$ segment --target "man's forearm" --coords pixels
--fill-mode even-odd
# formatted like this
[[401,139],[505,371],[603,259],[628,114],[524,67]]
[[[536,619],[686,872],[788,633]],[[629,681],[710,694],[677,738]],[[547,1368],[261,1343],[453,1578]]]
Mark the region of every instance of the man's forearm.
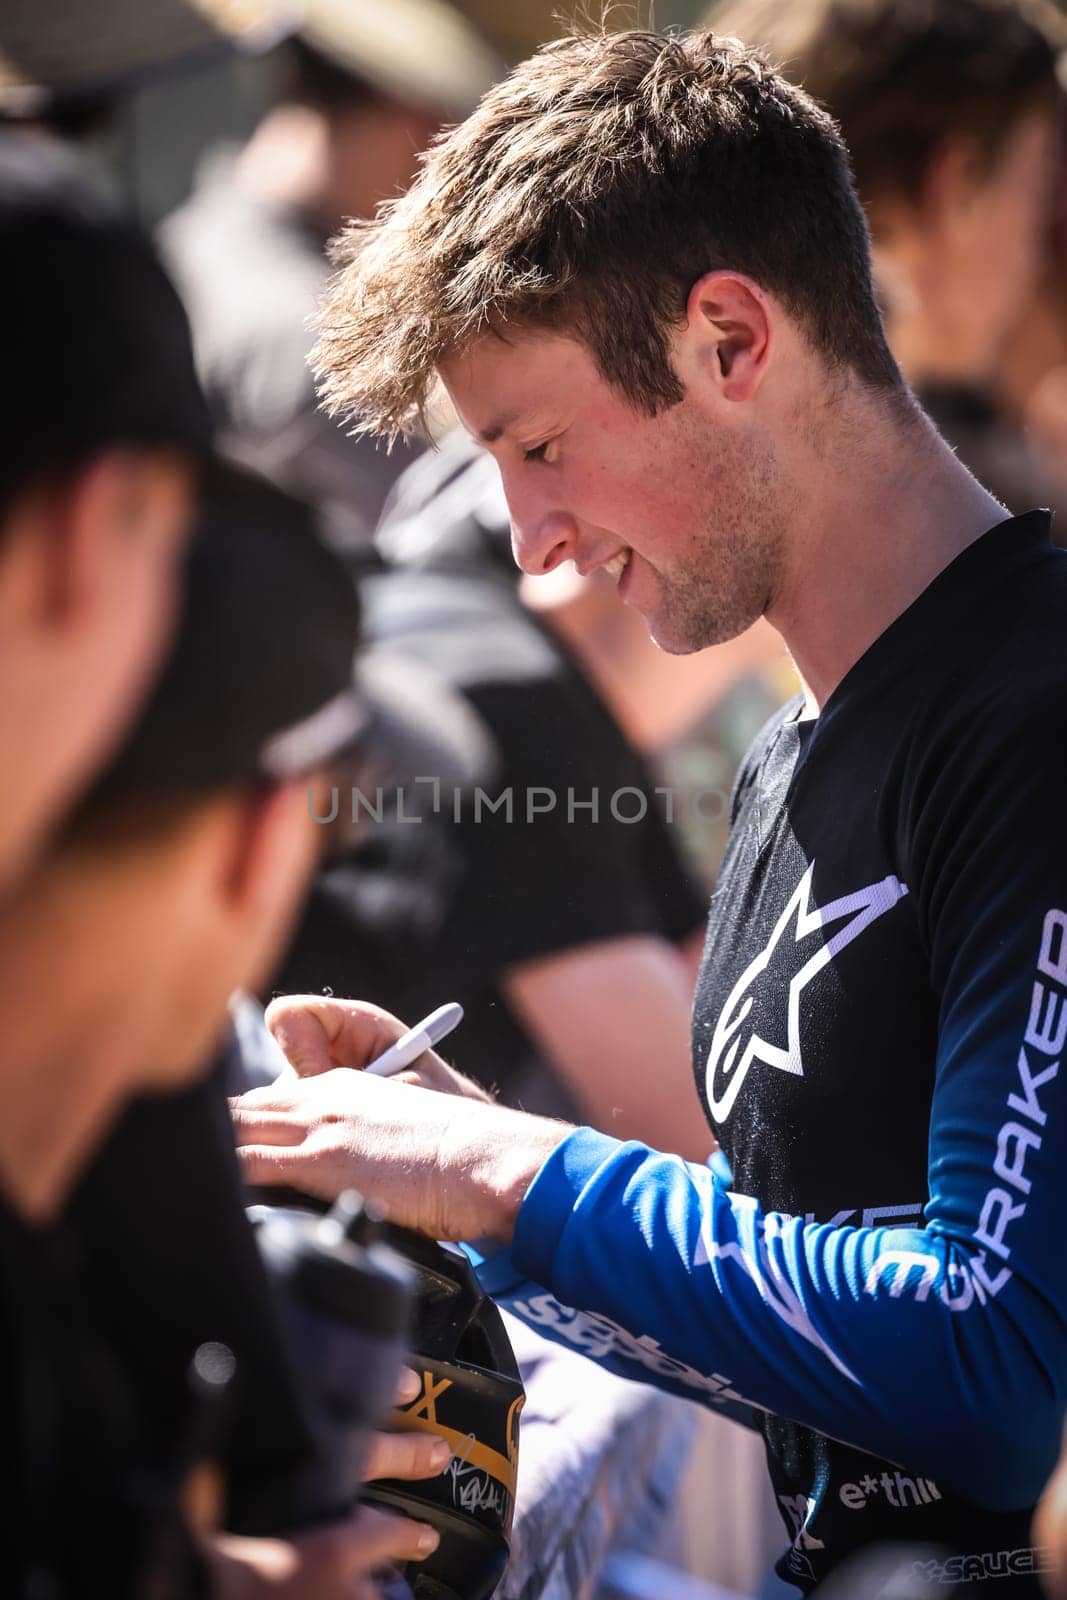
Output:
[[[980,1286],[988,1260],[979,1251],[977,1214],[971,1233],[943,1223],[932,1200],[930,1227],[834,1226],[762,1211],[753,1198],[720,1190],[707,1169],[581,1128],[548,1155],[519,1215],[513,1241],[515,1267],[565,1305],[609,1319],[671,1366],[665,1375],[673,1387],[679,1372],[715,1376],[746,1401],[889,1460],[920,1464],[942,1488],[1003,1512],[1032,1503],[1052,1469],[1059,1449],[1059,1412],[1046,1399],[1049,1374],[1064,1370],[1067,1333],[1020,1269],[994,1298]],[[1017,1259],[1031,1270],[1057,1247],[1045,1244],[1045,1231],[1023,1244]]]

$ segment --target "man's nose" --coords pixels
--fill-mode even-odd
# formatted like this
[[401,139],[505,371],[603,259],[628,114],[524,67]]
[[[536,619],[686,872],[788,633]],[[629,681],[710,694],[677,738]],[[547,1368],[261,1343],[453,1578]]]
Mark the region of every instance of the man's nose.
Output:
[[574,519],[566,512],[556,511],[532,519],[520,517],[512,508],[511,517],[512,548],[516,562],[523,571],[531,575],[538,576],[551,572],[563,562],[576,557],[578,530]]

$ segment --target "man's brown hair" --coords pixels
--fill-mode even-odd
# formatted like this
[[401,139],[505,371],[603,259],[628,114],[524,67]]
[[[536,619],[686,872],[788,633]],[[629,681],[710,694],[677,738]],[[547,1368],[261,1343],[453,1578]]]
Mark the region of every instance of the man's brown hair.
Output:
[[1023,114],[1058,100],[1057,55],[1066,40],[1063,20],[1046,0],[788,0],[718,0],[708,15],[715,27],[741,36],[752,46],[765,50],[784,73],[827,107],[838,121],[851,156],[859,194],[866,204],[892,193],[912,200],[918,195],[932,154],[943,141],[954,136],[971,137],[987,167],[993,164],[1009,132]]
[[475,113],[431,148],[415,185],[369,223],[352,224],[334,249],[340,269],[326,293],[313,360],[329,409],[353,418],[363,430],[394,436],[421,414],[438,367],[481,335],[539,328],[576,337],[589,348],[600,370],[635,406],[653,414],[683,397],[669,358],[669,336],[683,321],[691,285],[712,269],[744,272],[780,300],[831,369],[850,369],[871,387],[903,393],[902,380],[885,340],[871,285],[868,237],[843,146],[831,117],[740,42],[700,31],[671,36],[630,30],[568,38],[547,45],[486,95]]

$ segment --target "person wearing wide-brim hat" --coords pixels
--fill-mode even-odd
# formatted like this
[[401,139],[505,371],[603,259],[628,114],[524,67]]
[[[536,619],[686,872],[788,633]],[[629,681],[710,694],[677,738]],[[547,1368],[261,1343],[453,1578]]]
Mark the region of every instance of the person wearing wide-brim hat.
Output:
[[226,440],[246,460],[304,498],[331,509],[333,525],[348,548],[366,548],[389,489],[412,452],[402,448],[389,453],[350,436],[319,412],[306,357],[312,337],[307,323],[328,273],[327,242],[350,218],[371,217],[379,203],[401,193],[416,173],[419,155],[441,126],[465,117],[501,70],[494,54],[457,10],[440,0],[310,0],[297,30],[267,64],[275,82],[275,101],[243,148],[208,151],[190,199],[164,222],[160,236],[166,257],[191,314],[201,377]]
[[26,121],[75,114],[183,68],[194,68],[234,49],[262,51],[291,31],[301,10],[296,0],[242,0],[236,5],[217,0],[154,0],[147,6],[132,0],[99,0],[90,8],[64,4],[62,0],[6,0],[0,18],[0,119]]

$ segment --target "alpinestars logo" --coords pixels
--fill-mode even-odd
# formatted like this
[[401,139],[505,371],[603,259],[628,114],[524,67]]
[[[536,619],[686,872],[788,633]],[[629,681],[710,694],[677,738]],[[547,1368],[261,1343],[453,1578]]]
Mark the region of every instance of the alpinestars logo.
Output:
[[[804,873],[765,946],[740,977],[718,1017],[708,1057],[706,1077],[707,1098],[715,1119],[726,1121],[751,1067],[757,1061],[790,1074],[804,1075],[799,1032],[800,997],[809,983],[849,944],[907,895],[907,887],[894,875],[820,907],[811,904],[811,886],[815,865],[813,861]],[[784,1046],[767,1040],[754,1028],[743,1028],[760,996],[761,980],[769,972],[767,983],[779,994],[789,968],[796,968],[789,982]],[[813,937],[836,924],[841,924],[828,940],[812,950]]]

